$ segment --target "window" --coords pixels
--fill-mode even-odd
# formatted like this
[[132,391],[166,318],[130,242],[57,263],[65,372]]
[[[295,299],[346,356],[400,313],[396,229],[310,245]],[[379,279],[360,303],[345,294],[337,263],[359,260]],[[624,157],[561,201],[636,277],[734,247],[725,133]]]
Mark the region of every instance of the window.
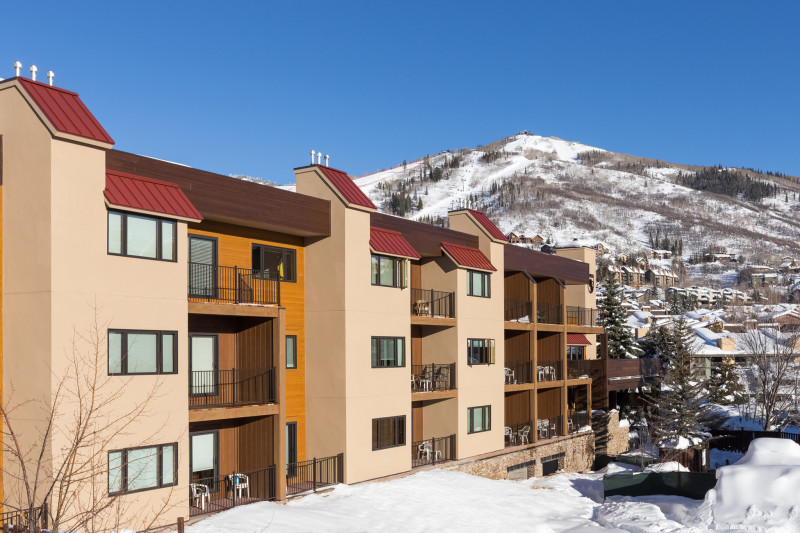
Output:
[[287,477],[296,477],[298,469],[297,466],[297,422],[286,422],[286,441]]
[[108,375],[157,374],[177,374],[177,332],[163,331],[109,330],[108,335]]
[[371,259],[371,284],[377,286],[396,287],[405,288],[407,285],[407,279],[404,259],[380,255],[372,254]]
[[219,464],[218,431],[206,431],[190,434],[190,459],[191,483],[200,483],[208,486],[211,493],[218,491]]
[[468,433],[477,433],[491,430],[491,406],[484,406],[468,408]]
[[585,346],[581,345],[567,345],[567,360],[585,360]]
[[212,396],[217,394],[218,344],[218,339],[216,335],[209,335],[191,334],[189,337],[190,341],[189,345],[190,351],[189,355],[191,380],[190,394],[194,396]]
[[267,279],[279,279],[286,282],[296,282],[296,254],[295,250],[256,244],[252,244],[252,270],[261,271]]
[[372,368],[401,367],[405,367],[404,350],[404,337],[372,337]]
[[472,365],[495,364],[495,343],[494,339],[467,339],[468,357],[468,364]]
[[470,296],[484,297],[486,298],[490,297],[490,273],[469,270],[467,272],[467,294]]
[[169,220],[137,214],[114,211],[108,211],[108,242],[107,250],[108,254],[152,259],[167,261],[176,261],[176,222]]
[[286,335],[286,369],[297,369],[297,335]]
[[405,445],[405,428],[406,416],[402,416],[372,419],[372,449],[376,450]]
[[177,443],[126,449],[108,452],[108,491],[109,495],[147,490],[177,485]]

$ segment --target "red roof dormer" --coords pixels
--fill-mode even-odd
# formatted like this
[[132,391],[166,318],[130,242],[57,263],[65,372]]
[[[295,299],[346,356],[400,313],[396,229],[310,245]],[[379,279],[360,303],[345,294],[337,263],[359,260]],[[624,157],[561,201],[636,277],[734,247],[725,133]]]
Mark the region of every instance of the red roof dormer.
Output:
[[347,203],[364,208],[374,210],[378,209],[363,192],[349,177],[345,172],[318,164],[317,167],[336,191]]

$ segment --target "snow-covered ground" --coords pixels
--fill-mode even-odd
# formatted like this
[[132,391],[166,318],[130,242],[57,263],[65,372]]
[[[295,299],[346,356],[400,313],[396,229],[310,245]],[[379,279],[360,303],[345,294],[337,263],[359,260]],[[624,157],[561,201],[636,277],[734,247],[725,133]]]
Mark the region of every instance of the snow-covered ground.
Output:
[[[738,529],[780,532],[800,531],[800,446],[789,440],[757,439],[737,465],[723,467],[718,470],[718,486],[702,501],[672,496],[614,497],[603,500],[602,478],[604,474],[632,471],[635,467],[613,463],[600,472],[585,474],[562,474],[524,481],[495,481],[462,473],[432,470],[389,481],[337,487],[329,493],[312,495],[282,505],[266,502],[239,507],[210,517],[187,528],[188,533],[303,532],[489,532],[502,531],[546,533],[555,532],[584,533],[610,531],[647,532],[699,532]],[[675,470],[668,465],[660,470]]]

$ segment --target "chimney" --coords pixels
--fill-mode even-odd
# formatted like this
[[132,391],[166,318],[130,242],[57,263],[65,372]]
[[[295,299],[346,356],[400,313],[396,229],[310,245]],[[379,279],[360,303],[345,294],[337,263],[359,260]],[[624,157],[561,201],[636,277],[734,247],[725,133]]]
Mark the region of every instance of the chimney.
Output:
[[321,164],[321,160],[322,156],[321,151],[319,152],[317,152],[317,165],[319,165]]
[[325,161],[325,166],[329,166],[329,155],[326,154],[324,157]]
[[314,165],[315,154],[315,150],[311,149],[313,150],[310,150],[311,160],[311,165]]
[[50,86],[53,86],[53,80],[55,75],[53,71],[51,70],[49,70],[46,75]]
[[19,61],[15,61],[13,67],[14,65],[15,72],[15,76],[18,77],[20,76],[20,72],[22,67],[22,63]]
[[34,81],[36,81],[36,74],[38,69],[37,68],[35,65],[32,65],[29,70],[30,70],[31,75],[31,79]]

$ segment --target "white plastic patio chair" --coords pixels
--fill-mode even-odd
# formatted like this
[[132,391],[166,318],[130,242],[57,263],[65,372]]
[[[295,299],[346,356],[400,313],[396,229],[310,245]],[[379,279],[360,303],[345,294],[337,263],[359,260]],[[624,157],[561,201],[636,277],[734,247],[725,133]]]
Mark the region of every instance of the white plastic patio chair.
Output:
[[[196,483],[190,483],[190,497],[194,506],[197,507],[199,506],[204,512],[206,507],[206,502],[210,502],[210,493],[209,488],[207,485]],[[199,501],[199,505],[194,504]]]
[[504,368],[505,382],[507,384],[512,384],[516,383],[515,376],[515,371],[510,368]]
[[227,474],[227,478],[230,484],[230,488],[232,495],[234,490],[238,493],[235,495],[239,498],[243,497],[241,492],[246,491],[248,499],[250,497],[249,486],[249,478],[247,475],[240,473]]
[[516,434],[513,432],[511,427],[506,426],[504,429],[504,434],[508,439],[510,444],[514,444],[516,439]]
[[530,442],[529,439],[529,435],[531,430],[531,426],[529,425],[525,425],[519,432],[520,443],[522,444],[526,444]]

